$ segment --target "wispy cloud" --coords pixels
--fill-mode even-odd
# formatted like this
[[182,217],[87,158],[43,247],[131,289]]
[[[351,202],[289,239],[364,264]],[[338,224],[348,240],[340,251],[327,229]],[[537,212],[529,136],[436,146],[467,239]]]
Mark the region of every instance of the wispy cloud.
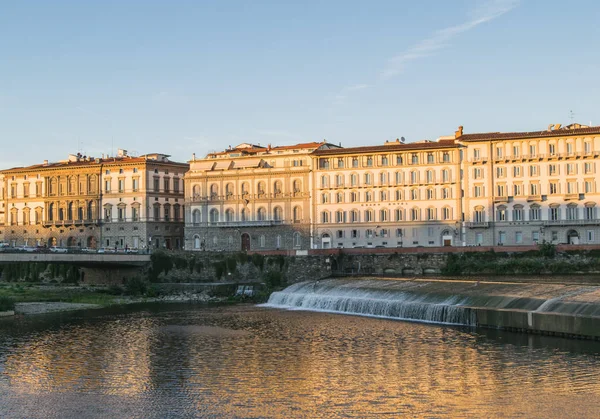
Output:
[[333,104],[338,105],[344,104],[351,93],[366,89],[370,87],[368,84],[354,84],[347,86],[343,87],[337,94],[333,96],[333,101],[332,99]]
[[433,33],[430,37],[423,40],[402,53],[390,59],[385,67],[380,74],[380,79],[385,80],[389,79],[401,73],[407,64],[418,59],[432,55],[438,51],[449,45],[450,41],[456,36],[471,30],[480,25],[498,18],[518,6],[520,0],[491,0],[480,4],[469,12],[469,20],[463,23],[438,30]]

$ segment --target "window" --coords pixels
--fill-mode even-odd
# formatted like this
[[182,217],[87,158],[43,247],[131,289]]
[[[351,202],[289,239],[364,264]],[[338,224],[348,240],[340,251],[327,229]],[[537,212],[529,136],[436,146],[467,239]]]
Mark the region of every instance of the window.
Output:
[[572,155],[574,151],[573,144],[574,143],[567,143],[566,146],[566,151],[568,155]]
[[595,238],[594,235],[594,231],[592,230],[587,230],[586,233],[586,238],[588,243],[594,242]]
[[383,202],[387,200],[387,192],[383,190],[381,191],[380,192],[380,201]]
[[523,189],[522,184],[514,184],[513,187],[513,195],[516,196],[520,196],[522,195]]
[[342,158],[338,158],[337,163],[338,168],[344,168],[344,159]]
[[371,210],[365,210],[364,215],[365,213],[365,222],[373,222],[374,220],[373,211]]
[[263,248],[266,246],[266,239],[265,235],[261,235],[260,238],[260,247]]
[[536,146],[535,144],[530,144],[529,147],[529,154],[531,157],[535,157],[537,153]]
[[550,164],[548,167],[548,175],[553,176],[558,174],[557,165],[555,164]]
[[324,175],[322,176],[321,177],[321,187],[325,188],[329,186],[329,177],[325,175]]
[[498,244],[501,245],[505,244],[506,240],[506,232],[502,231],[499,231],[498,238]]
[[435,208],[427,208],[427,220],[436,220],[436,212]]
[[401,209],[395,209],[395,221],[403,221],[404,217],[403,210]]
[[477,186],[474,186],[474,195],[475,197],[479,197],[483,196],[482,190],[483,192],[483,187],[479,185],[475,185]]
[[299,232],[295,232],[293,236],[294,242],[294,247],[301,247],[301,235]]
[[329,223],[330,221],[329,212],[327,211],[322,211],[321,214],[321,222],[324,223]]
[[427,170],[426,173],[426,182],[429,183],[433,183],[434,181],[434,174],[432,170]]
[[584,165],[584,172],[585,174],[589,174],[594,173],[594,164],[590,162],[585,162]]
[[497,188],[497,196],[502,197],[506,196],[505,191],[506,193],[506,190],[505,185],[501,184],[498,184],[496,190]]
[[372,156],[368,156],[366,162],[367,167],[372,167],[373,165],[373,158]]
[[567,184],[567,194],[576,194],[578,190],[577,183],[576,181],[568,181]]
[[380,221],[383,222],[387,222],[388,220],[388,211],[384,209],[380,210]]
[[556,221],[560,220],[560,207],[556,206],[555,207],[551,207],[549,210],[549,219],[552,221]]
[[476,244],[478,245],[482,245],[483,243],[483,233],[476,233]]
[[533,184],[530,184],[530,195],[539,195],[539,184],[535,183],[531,183]]
[[473,154],[474,160],[479,160],[481,157],[481,150],[477,148],[473,150]]
[[356,174],[351,174],[350,179],[351,177],[351,186],[357,186],[358,184],[358,175]]
[[482,169],[480,168],[475,168],[473,171],[473,178],[476,179],[481,179],[482,177]]
[[217,223],[219,220],[219,210],[212,208],[209,214],[209,219],[211,223]]
[[105,180],[105,191],[106,193],[110,193],[111,189],[111,181],[109,180]]
[[514,166],[513,169],[513,177],[521,177],[522,172],[521,170],[521,166]]
[[401,155],[397,155],[396,158],[396,164],[398,165],[402,165],[403,163],[403,157]]
[[532,205],[530,208],[529,215],[529,219],[532,221],[537,221],[541,220],[541,210],[540,206],[536,205]]
[[539,167],[536,165],[530,165],[529,168],[529,175],[532,176],[538,176],[539,174]]
[[357,202],[359,199],[359,193],[355,191],[352,191],[350,194],[350,202]]
[[520,147],[518,145],[514,145],[513,148],[513,157],[519,157],[520,155]]
[[364,179],[365,185],[371,185],[372,183],[372,175],[370,173],[366,173],[364,176]]
[[260,221],[264,221],[267,219],[267,215],[266,210],[264,207],[260,207],[257,211],[257,220]]
[[351,238],[357,238],[361,235],[359,235],[359,231],[355,229],[351,230]]
[[328,169],[329,167],[329,160],[327,159],[322,158],[320,159],[319,160],[319,168],[324,169]]
[[552,156],[556,155],[556,148],[555,144],[549,144],[549,154]]
[[497,208],[496,215],[496,221],[506,221],[506,207],[502,206],[501,206]]
[[513,209],[513,221],[519,221],[519,222],[524,220],[523,213],[523,207],[519,205],[520,206],[515,206]]
[[345,212],[340,210],[339,210],[337,211],[336,212],[336,223],[341,223],[345,222]]
[[558,194],[559,192],[559,184],[556,182],[554,181],[549,183],[549,194],[553,195],[554,194]]
[[411,164],[417,164],[419,163],[418,154],[414,153],[411,156]]
[[452,218],[451,213],[451,208],[447,207],[443,207],[445,208],[442,208],[442,219],[445,220],[449,220]]
[[567,220],[577,220],[578,218],[578,210],[576,205],[569,205],[567,208]]
[[381,172],[380,175],[380,184],[383,185],[387,184],[387,173],[385,172]]
[[134,193],[135,191],[136,193],[139,189],[139,178],[133,178],[132,183]]
[[366,192],[365,193],[365,201],[367,202],[371,202],[373,199],[372,192],[368,191]]
[[595,217],[596,208],[592,205],[586,205],[586,206],[584,209],[584,215],[586,220],[593,220],[597,217]]
[[502,158],[503,156],[503,151],[502,147],[498,146],[497,148],[496,146],[496,157],[498,158]]
[[324,204],[329,203],[329,194],[327,193],[323,193],[321,196],[321,203],[323,203]]
[[420,210],[417,208],[412,208],[411,211],[411,221],[418,221],[420,217]]
[[449,171],[447,169],[443,169],[442,172],[442,180],[445,184],[446,183],[450,181]]
[[337,175],[335,178],[337,188],[338,187],[340,187],[344,185],[344,176],[342,175]]
[[351,222],[354,223],[359,222],[359,214],[358,210],[353,210],[350,212],[351,216]]
[[386,156],[382,156],[381,161],[381,165],[384,166],[388,166],[388,157]]
[[355,158],[352,158],[352,167],[355,168],[359,167],[359,162],[357,157],[353,157]]
[[337,192],[336,195],[336,203],[343,203],[344,201],[344,196],[343,192]]
[[125,190],[125,180],[123,179],[119,179],[118,182],[118,189],[120,193],[123,193]]
[[159,192],[160,188],[160,179],[158,177],[154,177],[153,182],[153,188],[155,192]]
[[443,162],[445,163],[449,163],[450,161],[450,154],[448,152],[444,152],[443,155]]
[[506,176],[506,172],[505,167],[497,167],[496,170],[496,176],[499,178],[504,178]]
[[433,153],[427,153],[427,163],[431,164],[434,163],[434,157]]
[[576,165],[573,163],[569,163],[566,165],[566,169],[567,175],[571,175],[576,174]]
[[442,197],[443,199],[447,199],[451,198],[451,190],[448,188],[443,188],[442,191]]
[[517,231],[516,233],[515,231],[515,242],[518,244],[522,244],[523,242],[523,236],[521,231]]
[[430,188],[426,190],[426,195],[428,200],[431,200],[435,199],[435,194],[433,189]]
[[419,198],[419,191],[416,189],[412,189],[411,188],[410,193],[411,200],[418,200]]
[[414,171],[411,171],[410,174],[410,178],[411,184],[415,184],[418,183],[418,172]]
[[281,207],[275,207],[273,210],[273,219],[276,221],[282,221],[283,217],[283,211]]
[[137,207],[132,207],[132,221],[139,221],[139,208]]
[[532,240],[536,245],[539,242],[540,238],[540,233],[539,231],[536,231],[532,232]]

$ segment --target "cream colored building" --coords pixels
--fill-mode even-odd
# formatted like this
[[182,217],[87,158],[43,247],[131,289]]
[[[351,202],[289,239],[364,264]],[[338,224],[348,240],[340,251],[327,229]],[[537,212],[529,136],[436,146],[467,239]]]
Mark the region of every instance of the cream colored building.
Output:
[[600,233],[598,177],[600,146],[600,127],[590,127],[574,124],[565,127],[555,124],[542,131],[528,132],[463,134],[461,126],[455,136],[457,141],[463,147],[464,157],[462,164],[465,194],[464,201],[466,241],[469,245],[529,245],[541,242],[583,244],[600,244]]
[[126,150],[119,150],[118,156],[97,158],[78,155],[71,155],[64,161],[10,169],[1,171],[3,196],[0,206],[4,206],[5,215],[0,225],[0,240],[15,246],[54,246],[75,248],[90,247],[131,248],[162,247],[179,248],[183,240],[183,205],[184,199],[182,179],[189,165],[169,161],[166,154],[150,154],[139,157],[128,156]]
[[313,227],[313,248],[326,248],[444,246],[461,245],[461,200],[459,170],[459,150],[453,139],[435,141],[426,141],[406,144],[398,141],[379,146],[348,148],[314,151],[313,156],[315,170],[311,187],[314,192],[314,203],[311,215]]
[[328,149],[336,146],[323,142],[276,147],[267,147],[245,143],[221,152],[211,153],[202,159],[191,159],[189,172],[185,175],[186,207],[186,250],[262,250],[291,249],[304,250],[310,248],[312,163],[311,153],[316,150]]

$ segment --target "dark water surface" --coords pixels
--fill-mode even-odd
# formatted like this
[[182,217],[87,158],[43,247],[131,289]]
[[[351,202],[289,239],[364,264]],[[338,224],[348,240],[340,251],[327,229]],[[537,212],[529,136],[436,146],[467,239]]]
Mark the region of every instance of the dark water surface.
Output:
[[250,418],[488,417],[550,418],[600,418],[600,342],[591,342],[322,313],[278,310],[251,306],[216,306],[163,304],[36,316],[0,320],[0,418],[157,418],[180,417]]

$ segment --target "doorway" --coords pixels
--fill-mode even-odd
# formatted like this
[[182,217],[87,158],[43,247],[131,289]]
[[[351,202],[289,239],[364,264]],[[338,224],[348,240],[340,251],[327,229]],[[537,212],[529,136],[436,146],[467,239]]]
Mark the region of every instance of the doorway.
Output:
[[250,249],[250,237],[248,233],[243,233],[241,236],[241,250],[244,251],[249,251]]

